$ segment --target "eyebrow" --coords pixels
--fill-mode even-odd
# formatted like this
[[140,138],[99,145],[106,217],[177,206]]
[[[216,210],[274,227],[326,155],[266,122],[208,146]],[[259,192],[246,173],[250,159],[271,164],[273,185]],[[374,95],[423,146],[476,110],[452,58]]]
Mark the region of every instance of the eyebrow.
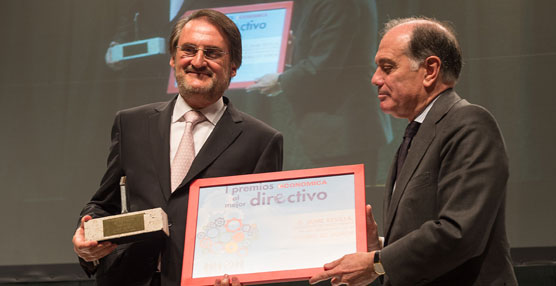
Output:
[[397,65],[396,62],[388,58],[380,58],[379,60],[378,58],[377,64],[379,65],[386,64],[390,64],[395,66]]
[[[211,45],[208,45],[204,46],[204,49],[215,49],[224,50],[223,48],[216,46]],[[179,45],[180,47],[185,46],[191,46],[199,48],[197,47],[200,47],[192,43],[184,43],[181,45]]]
[[379,58],[376,64],[378,66],[382,66],[387,64],[393,66],[393,67],[397,67],[398,65],[396,62],[390,59],[386,58]]

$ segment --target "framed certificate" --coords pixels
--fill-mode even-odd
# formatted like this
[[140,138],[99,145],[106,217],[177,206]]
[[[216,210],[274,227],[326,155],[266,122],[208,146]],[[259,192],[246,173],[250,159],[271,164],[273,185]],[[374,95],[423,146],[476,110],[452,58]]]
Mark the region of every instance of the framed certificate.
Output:
[[215,178],[199,179],[192,184],[189,197],[182,276],[182,285],[213,285],[215,279],[225,274],[236,276],[245,284],[281,282],[307,279],[323,269],[323,265],[347,254],[366,250],[366,231],[364,173],[363,165],[341,166]]

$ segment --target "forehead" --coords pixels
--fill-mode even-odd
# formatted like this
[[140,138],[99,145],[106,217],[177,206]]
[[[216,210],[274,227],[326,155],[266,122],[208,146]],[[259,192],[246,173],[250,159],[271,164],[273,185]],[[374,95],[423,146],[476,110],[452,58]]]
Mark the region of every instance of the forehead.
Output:
[[178,45],[187,44],[193,44],[199,46],[211,46],[223,48],[227,48],[226,40],[225,40],[224,36],[219,28],[206,20],[207,19],[200,18],[189,21],[185,24],[180,34]]
[[380,43],[377,53],[374,60],[378,63],[385,60],[392,60],[406,55],[406,53],[411,33],[411,29],[406,25],[402,25],[393,28],[385,34]]

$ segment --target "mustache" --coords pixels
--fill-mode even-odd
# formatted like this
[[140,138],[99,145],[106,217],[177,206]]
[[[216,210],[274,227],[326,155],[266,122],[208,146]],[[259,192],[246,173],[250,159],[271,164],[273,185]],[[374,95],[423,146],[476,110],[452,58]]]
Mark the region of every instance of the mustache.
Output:
[[185,68],[185,72],[188,73],[193,73],[204,74],[208,76],[211,76],[215,73],[206,67],[198,68],[197,68],[191,65],[190,65]]
[[377,88],[377,92],[380,96],[380,94],[385,95],[390,95],[390,93],[386,91],[382,90],[380,89],[382,88]]

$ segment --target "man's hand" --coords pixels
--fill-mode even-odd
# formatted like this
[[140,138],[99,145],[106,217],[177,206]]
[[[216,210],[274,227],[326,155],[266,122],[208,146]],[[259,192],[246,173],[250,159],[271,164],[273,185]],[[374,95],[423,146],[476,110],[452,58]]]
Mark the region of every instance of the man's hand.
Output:
[[248,92],[259,91],[260,94],[272,95],[280,91],[280,87],[278,83],[279,74],[275,73],[271,73],[273,74],[267,74],[257,79],[253,85],[247,87],[246,90]]
[[366,209],[367,245],[368,251],[367,253],[363,252],[346,255],[340,259],[324,265],[324,271],[313,276],[309,282],[314,284],[324,280],[331,279],[331,284],[335,286],[343,284],[350,285],[367,285],[376,279],[379,276],[375,272],[373,267],[374,251],[381,249],[381,244],[379,240],[377,223],[374,219],[371,206],[367,204]]
[[360,285],[364,286],[369,284],[377,278],[378,274],[375,273],[373,265],[374,252],[360,252],[346,255],[340,259],[324,265],[324,271],[313,276],[309,281],[309,283],[314,284],[324,280],[331,279],[331,285],[335,286],[338,285],[343,285],[356,286]]
[[227,274],[225,274],[222,279],[216,279],[214,283],[214,286],[230,286],[228,285],[235,286],[241,286],[241,284],[238,278],[236,277],[235,276],[230,278]]
[[80,227],[76,230],[72,240],[74,247],[74,251],[77,255],[83,259],[88,262],[98,260],[112,252],[116,247],[118,245],[107,242],[99,243],[96,241],[86,241],[84,231],[84,223],[92,218],[91,216],[87,215],[81,219]]
[[372,212],[372,208],[369,204],[366,207],[366,215],[367,237],[367,251],[370,252],[376,250],[380,250],[382,247],[381,243],[379,239],[377,223],[374,219]]

